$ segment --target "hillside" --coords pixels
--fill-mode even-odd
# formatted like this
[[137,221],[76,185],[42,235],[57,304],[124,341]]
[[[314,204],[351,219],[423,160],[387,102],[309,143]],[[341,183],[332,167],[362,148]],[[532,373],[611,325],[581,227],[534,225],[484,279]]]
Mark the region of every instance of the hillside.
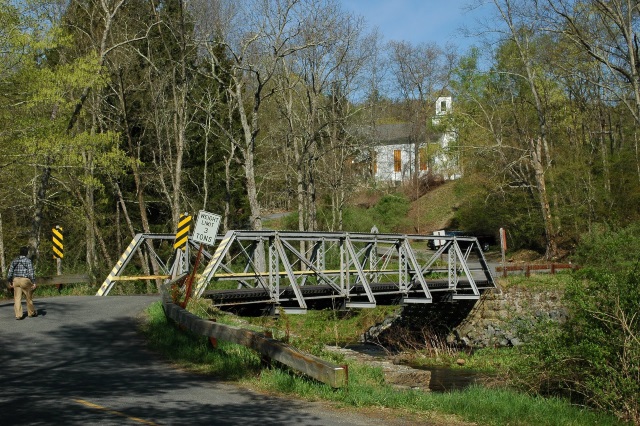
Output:
[[459,195],[455,194],[456,182],[448,182],[431,190],[411,204],[406,223],[399,232],[407,233],[430,234],[434,231],[448,227],[453,218],[456,209],[460,204],[461,200]]
[[[412,234],[430,234],[434,231],[449,227],[456,209],[461,203],[461,196],[456,188],[456,182],[448,182],[433,189],[410,204],[409,209],[405,217],[386,218],[393,223],[392,232]],[[383,193],[379,192],[365,191],[354,195],[351,201],[351,215],[356,215],[356,223],[347,221],[345,231],[366,232],[374,225],[380,227],[380,220],[385,218],[375,217],[371,210],[379,203]],[[289,213],[278,212],[265,215],[264,229],[294,229],[298,220],[292,220]]]

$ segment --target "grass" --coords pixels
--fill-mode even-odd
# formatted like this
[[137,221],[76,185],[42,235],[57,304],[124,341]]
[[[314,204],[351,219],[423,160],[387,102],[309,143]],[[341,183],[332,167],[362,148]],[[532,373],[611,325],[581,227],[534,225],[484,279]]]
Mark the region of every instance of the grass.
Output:
[[[562,399],[534,397],[511,390],[476,387],[449,393],[434,393],[396,389],[385,383],[381,369],[331,356],[334,362],[346,362],[349,367],[349,387],[336,390],[283,367],[262,370],[259,356],[245,347],[220,342],[219,348],[213,351],[206,338],[180,331],[165,319],[159,302],[149,307],[147,323],[142,327],[151,347],[182,367],[228,380],[236,380],[241,384],[261,391],[311,400],[324,400],[343,407],[391,410],[399,416],[408,415],[440,424],[463,421],[486,425],[615,425],[620,424],[613,416],[571,405]],[[288,329],[313,338],[295,337],[296,341],[322,353],[321,343],[342,342],[354,333],[354,329],[373,320],[384,312],[357,314],[340,320],[337,313],[322,311],[301,316],[288,316],[277,321],[270,318],[251,319],[250,327],[274,330],[278,332]],[[222,321],[238,324],[239,320],[219,312],[212,312]],[[489,351],[478,357],[478,365],[486,359],[497,355]],[[199,305],[195,309],[212,313],[206,306]],[[344,319],[345,325],[338,324]],[[280,321],[279,327],[273,324]]]
[[417,200],[412,203],[408,216],[407,226],[400,230],[401,232],[414,233],[425,233],[430,234],[434,231],[447,227],[453,218],[455,210],[461,201],[461,197],[456,194],[456,182],[448,182],[431,190]]
[[220,342],[215,352],[207,338],[182,331],[175,327],[165,318],[161,303],[157,302],[151,305],[148,310],[148,319],[144,324],[141,331],[147,338],[151,348],[162,353],[167,358],[173,362],[190,370],[228,380],[236,380],[260,373],[261,364],[260,357],[253,351],[242,346],[224,342]]
[[268,330],[277,338],[282,338],[294,341],[299,348],[306,350],[320,346],[328,345],[343,346],[347,344],[357,342],[362,331],[380,322],[397,310],[397,307],[387,306],[379,306],[372,309],[342,312],[330,309],[315,311],[310,310],[304,315],[291,315],[281,314],[277,320],[271,317],[246,318],[249,324],[258,325],[264,330]]
[[511,275],[505,278],[503,277],[498,278],[499,285],[503,288],[517,288],[541,290],[549,289],[550,290],[564,290],[569,284],[575,280],[574,275],[571,270],[564,270],[552,275],[553,274],[533,274],[529,277],[525,277],[524,275]]
[[443,418],[453,415],[458,419],[483,425],[565,425],[585,426],[590,425],[620,425],[616,419],[607,415],[573,406],[560,399],[535,397],[505,389],[489,389],[477,386],[465,390],[446,393],[428,393],[417,391],[397,390],[385,384],[381,374],[374,369],[364,366],[350,366],[350,381],[348,389],[332,390],[323,385],[319,385],[282,370],[266,370],[260,377],[245,382],[256,388],[267,391],[277,390],[281,393],[309,399],[320,399],[334,402],[344,407],[382,407],[429,417]]

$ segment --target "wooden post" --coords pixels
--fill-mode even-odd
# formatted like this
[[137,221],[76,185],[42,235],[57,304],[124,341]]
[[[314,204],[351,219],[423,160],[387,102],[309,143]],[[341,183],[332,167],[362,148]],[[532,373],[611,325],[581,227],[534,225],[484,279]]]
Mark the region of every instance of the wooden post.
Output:
[[[272,366],[272,361],[268,354],[262,353],[261,354],[261,364],[263,368],[268,368],[269,370]],[[273,335],[271,331],[266,331],[263,333],[266,338],[271,339],[273,338]]]
[[203,248],[203,244],[200,242],[199,250],[195,262],[192,272],[188,277],[185,288],[185,298],[181,305],[182,308],[186,308],[191,292],[193,280],[197,271]]
[[500,236],[501,253],[502,259],[503,273],[503,277],[507,278],[506,259],[506,251],[507,247],[506,242],[506,233],[504,228],[500,228],[499,232]]
[[[217,349],[218,347],[218,343],[217,338],[213,337],[214,336],[209,336],[209,341],[213,349]],[[210,319],[210,321],[215,322],[216,322],[216,319]]]
[[[62,274],[61,258],[56,258],[56,266],[57,276],[61,276]],[[61,292],[62,284],[57,284],[57,289],[59,293]]]

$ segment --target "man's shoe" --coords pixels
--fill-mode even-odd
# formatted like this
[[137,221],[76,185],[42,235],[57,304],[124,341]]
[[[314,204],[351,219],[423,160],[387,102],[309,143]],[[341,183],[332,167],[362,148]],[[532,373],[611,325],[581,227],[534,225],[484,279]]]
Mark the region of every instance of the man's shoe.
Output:
[[24,318],[22,317],[17,317],[14,319],[18,320],[22,320]]
[[33,315],[29,315],[29,317],[36,317],[39,315],[37,313]]

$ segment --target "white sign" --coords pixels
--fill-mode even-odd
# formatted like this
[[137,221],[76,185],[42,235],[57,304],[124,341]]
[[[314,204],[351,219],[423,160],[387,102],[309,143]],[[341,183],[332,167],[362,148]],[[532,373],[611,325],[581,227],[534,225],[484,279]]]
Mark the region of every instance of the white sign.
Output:
[[210,245],[214,245],[218,229],[221,219],[220,215],[215,214],[201,210],[198,215],[195,228],[192,237],[193,240],[200,243]]

